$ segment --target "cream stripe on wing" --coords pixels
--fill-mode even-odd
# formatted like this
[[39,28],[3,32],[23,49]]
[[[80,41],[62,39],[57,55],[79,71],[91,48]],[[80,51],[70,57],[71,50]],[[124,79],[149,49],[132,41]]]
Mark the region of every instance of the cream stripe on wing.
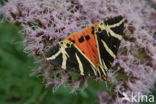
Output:
[[50,57],[46,58],[48,60],[54,60],[61,52],[62,51],[58,51],[58,52]]
[[[101,26],[99,23],[99,26],[101,29],[106,31],[108,36],[109,35],[110,35],[118,39],[118,40],[122,40],[122,36],[113,32],[110,28],[109,25],[102,24]],[[109,33],[111,34],[108,34]]]
[[110,35],[118,39],[118,40],[122,40],[122,36],[119,34],[114,33],[108,26],[106,29],[106,31],[109,31]]
[[107,72],[108,70],[108,69],[103,59],[102,64],[103,62],[103,67],[104,67]]
[[92,65],[91,67],[95,75],[96,77],[97,75],[97,73],[94,67]]
[[83,75],[84,75],[84,71],[83,66],[80,60],[80,59],[76,53],[75,55],[79,65],[80,74]]
[[113,52],[107,45],[103,40],[101,40],[107,52],[108,52],[115,60],[116,56]]
[[106,25],[110,28],[112,28],[120,26],[125,20],[125,18],[123,19],[119,22],[115,24],[111,25]]
[[61,66],[62,69],[66,69],[67,55],[68,57],[67,53],[62,53],[62,60],[63,58],[62,64],[62,68]]
[[62,53],[62,63],[61,68],[66,69],[66,65],[67,57],[69,57],[69,56],[65,50],[65,47],[61,46],[60,50],[55,54],[50,57],[47,58],[47,60],[54,60],[57,56],[58,58],[58,55]]
[[106,72],[104,70],[104,66],[102,65],[100,65],[99,69],[102,70],[103,73],[106,77]]

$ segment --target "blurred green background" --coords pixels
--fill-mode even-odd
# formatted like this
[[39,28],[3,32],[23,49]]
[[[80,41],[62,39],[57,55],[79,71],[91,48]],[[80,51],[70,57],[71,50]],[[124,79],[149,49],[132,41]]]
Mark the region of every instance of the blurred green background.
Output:
[[[27,54],[23,52],[24,48],[22,41],[24,39],[24,35],[19,32],[21,28],[6,22],[0,24],[0,104],[98,104],[97,92],[100,91],[105,88],[105,84],[101,83],[89,82],[89,87],[87,88],[83,91],[79,91],[74,93],[70,93],[70,89],[63,87],[63,86],[58,89],[54,92],[53,93],[52,88],[45,88],[44,84],[42,82],[42,77],[36,76],[30,76],[32,69],[37,68],[38,66],[39,65],[34,63],[35,59]],[[153,89],[153,93],[156,97],[156,88],[154,91]],[[141,103],[144,104],[150,104],[148,103]]]

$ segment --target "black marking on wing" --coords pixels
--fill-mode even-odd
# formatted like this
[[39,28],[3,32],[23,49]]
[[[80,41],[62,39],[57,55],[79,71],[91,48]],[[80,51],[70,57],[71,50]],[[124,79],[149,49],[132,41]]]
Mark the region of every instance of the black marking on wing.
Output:
[[58,52],[60,48],[60,45],[58,44],[52,48],[49,49],[45,54],[46,57],[50,57],[54,54]]
[[119,35],[123,35],[124,29],[124,23],[122,23],[122,24],[113,28],[111,28],[112,31]]
[[[106,30],[102,30],[101,32],[97,33],[97,36],[101,41],[102,39],[113,52],[115,55],[117,52],[120,44],[120,40],[116,39],[116,38],[111,36],[111,35],[108,34],[108,36]],[[101,43],[101,45],[102,45],[102,44]]]
[[112,25],[118,23],[119,22],[124,18],[121,16],[116,16],[116,17],[105,20],[104,23],[107,25]]
[[[58,66],[62,64],[63,59],[62,58],[62,53],[58,55],[55,59],[56,60],[49,60],[49,63],[53,64],[54,66]],[[50,57],[59,51],[60,47],[61,46],[57,45],[52,48],[45,54],[47,58]]]
[[[109,25],[113,25],[119,23],[122,19],[123,21],[123,17],[122,16],[119,16],[112,18],[104,21],[105,24],[109,26]],[[124,21],[121,25],[111,28],[112,31],[119,35],[123,35],[124,27]]]
[[89,34],[88,36],[87,34],[85,37],[86,40],[89,40],[90,38]]
[[92,35],[96,34],[95,33],[95,29],[92,25],[91,30]]
[[82,35],[78,40],[78,42],[82,43],[84,41],[84,37]]

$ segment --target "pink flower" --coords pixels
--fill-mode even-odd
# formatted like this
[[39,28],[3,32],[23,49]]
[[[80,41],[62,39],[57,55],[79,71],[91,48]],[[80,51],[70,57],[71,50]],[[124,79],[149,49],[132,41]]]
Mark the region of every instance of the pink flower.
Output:
[[[156,31],[156,11],[153,7],[154,1],[140,0],[90,0],[49,0],[45,1],[29,0],[23,0],[25,1],[17,0],[11,0],[3,6],[2,11],[5,16],[11,23],[23,26],[23,32],[26,34],[24,42],[26,46],[25,50],[31,51],[33,56],[36,56],[40,58],[40,63],[41,65],[38,71],[43,73],[44,79],[48,86],[51,85],[56,87],[63,84],[70,85],[74,88],[81,88],[80,83],[85,82],[86,85],[85,80],[81,78],[76,80],[71,77],[71,73],[61,70],[56,70],[53,66],[48,64],[45,60],[44,55],[45,51],[56,44],[59,41],[63,39],[71,33],[79,31],[83,28],[87,26],[101,21],[106,18],[121,15],[125,17],[127,21],[126,26],[124,40],[122,40],[120,48],[117,57],[112,66],[112,70],[110,71],[108,76],[116,86],[110,89],[113,94],[110,95],[109,93],[105,92],[98,93],[100,103],[104,104],[110,101],[115,104],[117,103],[121,103],[119,99],[122,98],[118,95],[124,92],[127,94],[140,92],[144,94],[149,93],[151,88],[153,88],[154,83],[156,79],[156,39],[154,38],[154,34]],[[119,78],[121,73],[125,77]],[[108,98],[106,97],[111,96]],[[52,77],[49,76],[52,75]]]

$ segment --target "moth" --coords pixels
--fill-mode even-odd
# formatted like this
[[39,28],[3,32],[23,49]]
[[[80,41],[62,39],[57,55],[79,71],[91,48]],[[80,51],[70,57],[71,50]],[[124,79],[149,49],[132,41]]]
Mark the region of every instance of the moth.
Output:
[[46,53],[46,60],[52,64],[56,66],[60,66],[63,69],[71,71],[76,72],[83,76],[95,76],[103,78],[101,79],[106,79],[108,70],[110,69],[112,63],[116,57],[119,46],[123,36],[125,17],[124,19],[121,15],[116,17],[107,19],[100,23],[94,24],[83,29],[82,31],[73,33],[60,42]]

